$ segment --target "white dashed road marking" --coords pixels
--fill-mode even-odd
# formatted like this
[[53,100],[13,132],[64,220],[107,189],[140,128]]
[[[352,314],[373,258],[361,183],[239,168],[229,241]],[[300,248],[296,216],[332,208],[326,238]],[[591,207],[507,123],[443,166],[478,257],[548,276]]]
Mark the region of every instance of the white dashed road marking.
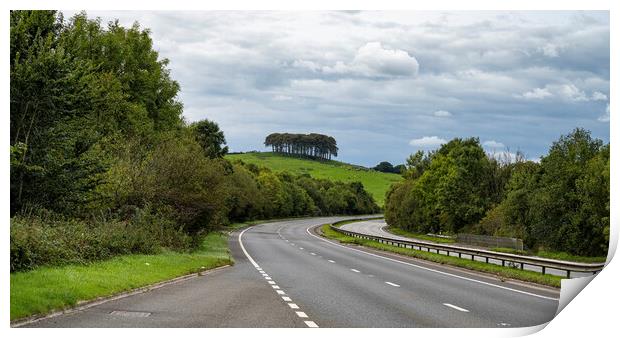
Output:
[[315,322],[311,321],[306,321],[304,322],[308,327],[313,328],[317,328],[319,327]]
[[352,271],[358,273],[360,273],[360,271],[355,269],[349,269]]
[[314,256],[316,256],[316,254],[312,252],[310,254]]
[[388,282],[386,281],[385,283],[392,286],[396,287],[400,287],[400,285],[390,282]]
[[333,263],[334,263],[336,262],[332,260],[328,260],[328,262]]
[[317,226],[311,226],[306,228],[306,232],[311,236],[315,238],[335,246],[358,252],[362,254],[369,255],[378,258],[414,267],[420,269],[456,278],[497,288],[510,291],[553,301],[557,301],[558,298],[549,297],[511,288],[490,283],[442,271],[433,269],[391,258],[375,254],[361,250],[342,245],[320,237],[311,233],[310,229]]
[[[251,228],[247,228],[240,233],[238,237],[238,241],[243,252],[250,262],[257,270],[267,281],[276,292],[282,298],[291,309],[299,310],[300,308],[297,304],[293,303],[291,298],[287,296],[285,292],[275,283],[269,275],[264,272],[264,271],[249,254],[245,248],[242,241],[242,235]],[[315,328],[320,327],[313,321],[303,321],[307,326],[311,328]],[[305,312],[299,311],[295,311],[296,315],[301,318],[308,318],[308,316]],[[278,229],[278,235],[283,238],[279,233],[280,229]],[[301,246],[299,250],[304,250]],[[292,243],[290,244],[294,246],[296,244]],[[312,255],[316,255],[313,252]]]
[[446,306],[462,312],[469,312],[469,310],[447,303],[442,304]]

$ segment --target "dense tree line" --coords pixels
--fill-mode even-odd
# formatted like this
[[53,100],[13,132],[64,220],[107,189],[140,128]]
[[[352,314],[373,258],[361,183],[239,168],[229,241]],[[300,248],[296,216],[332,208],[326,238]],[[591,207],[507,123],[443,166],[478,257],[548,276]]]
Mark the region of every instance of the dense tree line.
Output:
[[371,169],[386,173],[395,173],[399,174],[403,173],[406,169],[406,166],[403,164],[401,164],[394,166],[389,162],[385,161],[383,161]]
[[11,272],[44,265],[86,262],[129,253],[153,253],[165,248],[176,250],[191,250],[200,244],[205,233],[233,222],[259,218],[342,214],[373,213],[379,209],[360,183],[340,183],[293,176],[223,159],[228,150],[224,135],[215,122],[206,120],[188,124],[182,118],[182,104],[178,99],[179,85],[171,78],[167,59],[161,59],[153,49],[149,31],[136,24],[128,28],[112,22],[105,26],[81,13],[67,20],[54,11],[12,11],[10,15],[11,35],[10,91],[11,237]]
[[409,230],[422,233],[446,233],[467,232],[490,235],[517,237],[522,238],[528,248],[560,251],[581,255],[606,255],[609,238],[610,168],[609,145],[591,137],[589,132],[578,128],[553,143],[548,154],[541,158],[540,163],[525,160],[519,155],[516,161],[502,160],[485,153],[476,138],[452,140],[436,151],[425,154],[420,151],[408,158],[404,181],[393,186],[387,195],[385,213],[388,223]]
[[272,148],[272,151],[277,153],[329,160],[332,156],[337,157],[338,153],[338,149],[336,140],[330,136],[315,133],[307,134],[273,133],[265,138],[264,145]]

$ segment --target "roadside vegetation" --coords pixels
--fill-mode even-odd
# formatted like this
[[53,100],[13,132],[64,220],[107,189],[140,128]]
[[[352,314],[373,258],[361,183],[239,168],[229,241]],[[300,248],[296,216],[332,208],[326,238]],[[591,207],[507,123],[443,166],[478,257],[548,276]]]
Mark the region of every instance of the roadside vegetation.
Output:
[[233,263],[229,252],[226,235],[218,232],[213,232],[207,235],[199,248],[190,253],[182,253],[169,250],[150,255],[139,254],[119,256],[108,260],[84,264],[44,267],[29,271],[13,273],[10,276],[10,318],[13,320],[37,314],[42,314],[75,306],[78,302],[108,296],[188,274],[198,272]]
[[[274,171],[264,167],[224,158],[228,151],[224,134],[215,121],[206,120],[189,123],[182,118],[183,104],[178,100],[179,84],[170,77],[169,60],[160,58],[153,46],[149,31],[136,23],[129,28],[112,21],[106,25],[81,13],[67,19],[55,11],[11,11],[10,16],[10,152],[11,196],[10,263],[12,273],[54,266],[88,265],[120,256],[139,254],[155,255],[171,252],[190,255],[199,252],[210,234],[232,223],[263,219],[341,214],[370,214],[380,209],[359,180],[338,181]],[[12,288],[24,281],[24,277],[12,283]]]
[[477,138],[455,139],[443,145],[436,151],[426,153],[418,152],[407,159],[407,169],[404,174],[405,180],[393,185],[386,197],[385,216],[392,229],[400,228],[409,232],[423,234],[429,233],[444,234],[467,233],[522,238],[528,251],[540,256],[581,260],[585,257],[598,257],[606,255],[608,248],[610,218],[610,145],[591,137],[590,132],[577,128],[569,134],[562,136],[552,144],[547,155],[541,157],[540,162],[526,160],[517,152],[516,159],[504,158],[485,153]]
[[225,157],[231,161],[240,160],[244,162],[266,167],[275,172],[285,172],[296,175],[308,175],[313,178],[344,182],[360,182],[363,186],[372,196],[379,206],[384,204],[385,195],[392,184],[404,180],[401,176],[397,174],[379,172],[362,167],[332,160],[318,161],[307,159],[296,158],[279,154],[267,152],[248,152],[241,154],[230,154]]
[[345,244],[354,244],[368,247],[384,251],[391,252],[438,263],[450,265],[476,271],[488,273],[495,275],[501,280],[510,279],[520,280],[559,288],[561,285],[561,277],[552,275],[538,273],[533,271],[522,270],[518,268],[504,267],[498,265],[482,262],[475,261],[434,253],[398,247],[369,240],[348,236],[335,231],[331,229],[329,224],[326,224],[321,227],[322,236],[333,239]]
[[457,241],[453,238],[445,238],[433,236],[430,236],[426,234],[418,234],[401,228],[395,227],[387,227],[385,230],[393,234],[405,237],[434,242],[437,243],[442,243],[447,244],[454,243]]

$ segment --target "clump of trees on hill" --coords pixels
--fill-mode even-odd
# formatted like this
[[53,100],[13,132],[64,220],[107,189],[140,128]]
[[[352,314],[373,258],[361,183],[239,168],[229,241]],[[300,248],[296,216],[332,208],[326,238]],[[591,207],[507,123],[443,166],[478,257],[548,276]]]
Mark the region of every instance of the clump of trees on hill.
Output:
[[206,120],[187,125],[182,118],[182,105],[177,98],[179,86],[170,76],[167,59],[161,59],[153,49],[149,31],[136,24],[127,29],[112,21],[105,28],[99,20],[90,20],[83,12],[67,20],[54,11],[11,11],[10,16],[10,98],[11,229],[10,233],[11,271],[31,269],[38,266],[88,262],[130,253],[155,253],[165,248],[182,251],[191,250],[200,245],[206,233],[236,221],[277,217],[372,213],[379,209],[360,183],[340,183],[314,179],[307,176],[294,176],[224,159],[227,150],[225,136],[216,123]]
[[307,134],[273,133],[266,137],[264,144],[268,147],[272,147],[272,151],[278,153],[303,157],[315,158],[329,160],[332,156],[337,157],[338,153],[338,149],[336,140],[330,136],[315,133]]
[[394,166],[389,162],[385,161],[383,161],[371,169],[386,173],[395,173],[399,174],[403,173],[406,169],[406,166],[403,164],[401,164]]
[[572,254],[593,256],[606,254],[609,240],[610,170],[610,146],[597,139],[592,139],[589,132],[578,128],[553,143],[547,155],[541,158],[540,163],[525,160],[519,155],[516,161],[502,161],[484,152],[477,138],[453,139],[434,152],[413,154],[408,160],[405,180],[394,185],[388,193],[385,208],[386,219],[389,224],[420,233],[448,233],[465,232],[522,238],[529,248],[567,252]]

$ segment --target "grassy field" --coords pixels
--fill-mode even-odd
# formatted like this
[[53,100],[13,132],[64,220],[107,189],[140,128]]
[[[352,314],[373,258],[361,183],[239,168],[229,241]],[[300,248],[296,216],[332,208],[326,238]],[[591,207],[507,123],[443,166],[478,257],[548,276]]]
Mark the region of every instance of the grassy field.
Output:
[[93,299],[149,285],[154,283],[232,263],[227,243],[227,236],[217,231],[207,236],[200,250],[190,253],[165,252],[157,255],[128,255],[86,265],[72,265],[60,267],[45,267],[26,272],[11,273],[10,278],[10,318],[13,320],[28,316],[67,308],[75,305],[80,301]]
[[504,267],[497,265],[449,256],[410,249],[402,248],[369,240],[362,239],[344,235],[331,229],[328,224],[322,226],[321,230],[325,237],[337,240],[342,243],[356,244],[413,257],[438,263],[445,264],[482,272],[494,274],[501,279],[507,278],[526,281],[560,288],[562,278],[558,276],[548,275],[543,275],[540,273],[514,268]]
[[397,174],[379,172],[356,166],[336,161],[319,161],[295,158],[267,152],[251,153],[226,155],[226,158],[231,160],[240,159],[247,163],[251,163],[269,168],[275,171],[286,171],[293,174],[308,174],[315,178],[327,179],[346,182],[359,181],[364,185],[365,189],[371,193],[377,203],[382,207],[384,203],[385,195],[392,183],[402,180],[401,176]]

